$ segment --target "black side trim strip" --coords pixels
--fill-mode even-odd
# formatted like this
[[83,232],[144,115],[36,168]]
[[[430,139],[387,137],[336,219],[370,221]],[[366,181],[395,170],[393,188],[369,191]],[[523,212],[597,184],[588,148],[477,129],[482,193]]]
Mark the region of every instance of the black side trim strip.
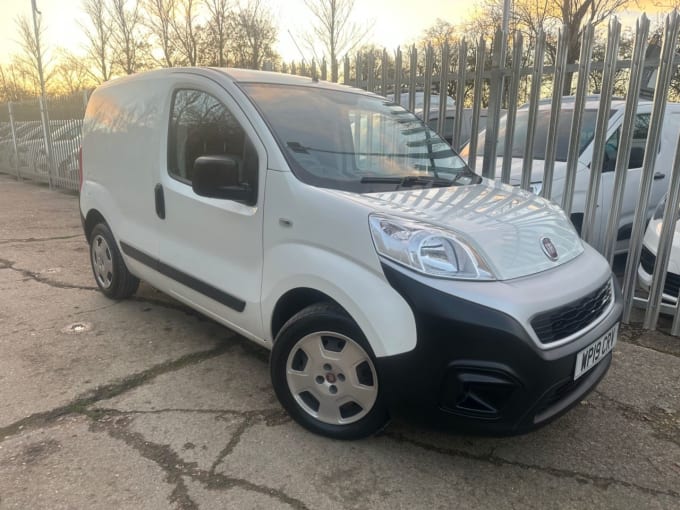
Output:
[[245,309],[246,302],[213,286],[195,278],[177,269],[172,267],[153,257],[121,241],[120,244],[123,251],[126,255],[170,278],[236,311],[241,312]]

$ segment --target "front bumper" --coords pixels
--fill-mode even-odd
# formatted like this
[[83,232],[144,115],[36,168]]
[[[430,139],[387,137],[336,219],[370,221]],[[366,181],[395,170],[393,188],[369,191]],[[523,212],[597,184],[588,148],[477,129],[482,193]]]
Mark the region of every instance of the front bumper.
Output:
[[[641,287],[648,292],[650,291],[652,282],[654,269],[656,264],[656,253],[658,249],[662,223],[662,219],[652,219],[649,224],[644,237],[640,263],[638,267],[638,281]],[[668,266],[662,296],[662,304],[674,307],[677,305],[680,292],[680,237],[674,234]],[[672,313],[672,311],[666,310],[662,307],[662,312]]]
[[619,321],[622,313],[621,295],[618,285],[614,284],[614,302],[608,313],[597,325],[569,343],[548,349],[540,347],[522,324],[507,313],[437,290],[389,264],[383,264],[383,270],[389,282],[411,306],[415,318],[418,338],[416,348],[410,352],[376,359],[383,392],[394,413],[405,413],[461,431],[501,435],[522,433],[547,423],[567,411],[596,386],[608,369],[611,362],[611,353],[579,379],[573,380],[577,352],[603,335]]

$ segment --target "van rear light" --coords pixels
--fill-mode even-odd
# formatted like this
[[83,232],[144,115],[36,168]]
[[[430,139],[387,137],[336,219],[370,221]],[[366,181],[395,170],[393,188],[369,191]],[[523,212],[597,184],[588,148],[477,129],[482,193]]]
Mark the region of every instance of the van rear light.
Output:
[[82,150],[82,146],[80,146],[78,152],[78,160],[79,182],[79,190],[82,190],[83,180],[83,167]]

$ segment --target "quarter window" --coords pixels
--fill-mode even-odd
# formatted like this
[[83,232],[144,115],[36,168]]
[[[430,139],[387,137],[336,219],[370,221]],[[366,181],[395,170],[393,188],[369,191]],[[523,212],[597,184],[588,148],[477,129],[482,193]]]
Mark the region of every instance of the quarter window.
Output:
[[258,161],[256,150],[238,121],[225,105],[210,94],[198,90],[182,89],[176,91],[173,98],[168,141],[168,171],[171,176],[187,184],[191,184],[194,163],[200,156],[225,155],[235,160],[239,169],[239,184],[248,184],[251,189],[257,189]]

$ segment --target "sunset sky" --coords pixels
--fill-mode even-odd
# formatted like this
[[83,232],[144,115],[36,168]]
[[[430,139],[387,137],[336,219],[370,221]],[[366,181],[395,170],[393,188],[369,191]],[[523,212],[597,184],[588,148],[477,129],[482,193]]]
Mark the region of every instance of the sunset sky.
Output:
[[[471,1],[449,0],[428,0],[427,9],[423,9],[423,3],[411,0],[355,0],[356,20],[375,20],[368,41],[391,48],[414,39],[438,17],[453,21],[457,21],[470,12]],[[38,9],[42,12],[47,30],[47,38],[50,44],[76,50],[84,42],[77,22],[84,19],[81,13],[82,0],[37,0]],[[310,20],[306,12],[303,0],[264,0],[270,5],[279,26],[279,41],[278,52],[287,60],[294,59],[299,61],[300,57],[287,31],[289,30],[295,35],[303,33]],[[15,19],[22,14],[31,15],[31,0],[1,0],[3,9],[0,18],[0,61],[7,61],[10,54],[17,51],[17,37]]]
[[[424,29],[432,25],[438,17],[454,23],[461,21],[472,14],[476,0],[429,0],[422,2],[411,0],[355,0],[356,20],[375,20],[367,41],[389,48],[415,40]],[[63,47],[75,51],[84,43],[78,21],[83,19],[80,7],[83,0],[37,0],[38,9],[42,12],[47,30],[46,39],[50,48]],[[270,5],[279,26],[279,43],[277,49],[285,60],[299,60],[300,56],[291,39],[288,30],[295,36],[305,32],[310,19],[306,12],[303,0],[264,0]],[[3,9],[0,18],[0,62],[7,62],[11,54],[17,52],[17,34],[15,20],[21,14],[31,15],[31,0],[1,0]],[[635,12],[627,15],[628,18],[639,13]]]

